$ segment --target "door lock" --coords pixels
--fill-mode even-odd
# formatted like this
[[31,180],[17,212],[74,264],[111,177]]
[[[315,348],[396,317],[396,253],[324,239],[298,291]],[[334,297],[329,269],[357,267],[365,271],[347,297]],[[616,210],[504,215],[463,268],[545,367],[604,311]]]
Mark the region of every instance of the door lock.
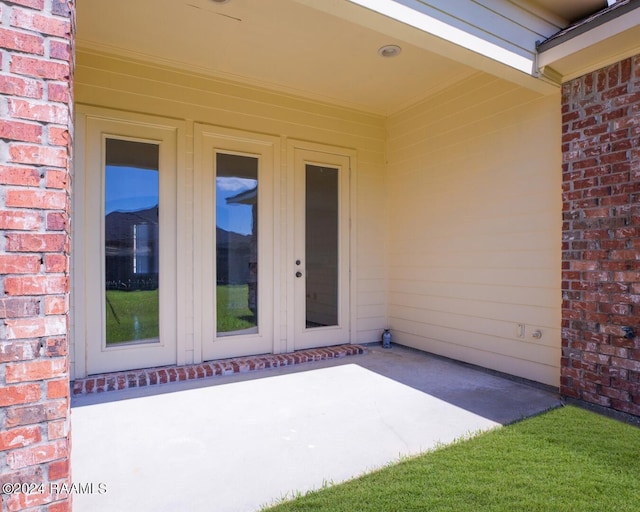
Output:
[[297,273],[296,271],[296,277],[298,278],[302,277],[302,272],[298,271]]

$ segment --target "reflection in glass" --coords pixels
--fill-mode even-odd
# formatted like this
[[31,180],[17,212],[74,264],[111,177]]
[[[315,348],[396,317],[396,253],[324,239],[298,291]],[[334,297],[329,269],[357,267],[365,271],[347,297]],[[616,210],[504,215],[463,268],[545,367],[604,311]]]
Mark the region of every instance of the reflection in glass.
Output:
[[105,174],[105,253],[106,339],[107,345],[129,342],[157,342],[159,335],[159,243],[158,224],[159,198],[159,146],[154,144],[107,138],[106,143]]
[[339,209],[338,204],[339,190],[338,169],[307,165],[306,170],[305,234],[306,252],[306,328],[312,328],[338,325],[338,235],[339,231],[338,220]]
[[258,226],[258,159],[254,157],[217,153],[216,158],[216,295],[217,331],[219,335],[245,334],[257,332],[258,310],[257,298]]

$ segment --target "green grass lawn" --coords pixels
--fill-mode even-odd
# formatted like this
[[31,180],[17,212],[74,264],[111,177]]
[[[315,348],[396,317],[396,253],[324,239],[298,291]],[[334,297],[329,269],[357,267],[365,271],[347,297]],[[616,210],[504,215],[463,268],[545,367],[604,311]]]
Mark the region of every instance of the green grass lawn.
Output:
[[[107,344],[115,344],[125,342],[155,338],[159,337],[158,302],[158,290],[144,291],[130,291],[108,290],[106,294],[106,322]],[[227,332],[250,328],[257,326],[255,317],[248,307],[248,285],[217,285],[217,332]]]
[[216,290],[217,326],[217,332],[227,332],[251,328],[257,325],[255,317],[248,307],[248,302],[249,292],[248,285],[218,285]]
[[132,291],[106,290],[106,334],[107,344],[115,344],[130,341],[158,338],[159,334],[158,303],[158,290]]
[[563,407],[503,428],[497,429],[382,469],[354,480],[319,490],[267,509],[271,512],[308,511],[345,512],[446,511],[457,512],[512,511],[595,512],[635,512],[640,510],[640,429],[575,407]]

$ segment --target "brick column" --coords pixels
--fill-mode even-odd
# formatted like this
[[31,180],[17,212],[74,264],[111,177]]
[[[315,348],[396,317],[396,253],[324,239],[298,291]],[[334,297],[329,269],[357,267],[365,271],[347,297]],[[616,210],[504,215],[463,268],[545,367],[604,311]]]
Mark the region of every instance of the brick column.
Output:
[[563,87],[563,283],[563,309],[561,393],[568,397],[640,417],[640,54],[566,83]]
[[71,509],[71,498],[61,490],[63,483],[69,483],[70,430],[68,341],[69,337],[69,233],[74,11],[73,0],[15,0],[0,2],[0,368],[0,483],[32,484],[29,493],[0,494],[2,511],[45,510],[60,512]]

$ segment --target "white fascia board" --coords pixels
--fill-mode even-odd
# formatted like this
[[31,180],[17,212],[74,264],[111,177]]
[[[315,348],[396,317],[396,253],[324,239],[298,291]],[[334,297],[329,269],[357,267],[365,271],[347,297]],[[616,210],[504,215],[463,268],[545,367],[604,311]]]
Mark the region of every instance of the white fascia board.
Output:
[[[538,58],[538,69],[543,69],[548,66],[554,69],[554,64],[575,54],[581,51],[600,44],[609,39],[640,26],[640,9],[635,9],[623,15],[622,15],[577,36],[539,53]],[[583,63],[584,68],[588,68],[588,62]],[[626,53],[633,53],[633,49]]]
[[530,74],[535,73],[535,41],[529,49],[520,48],[496,37],[482,37],[476,34],[482,33],[470,23],[452,17],[447,21],[443,21],[447,17],[445,13],[418,1],[405,2],[411,6],[392,0],[349,0],[351,2],[418,29],[461,47],[502,63],[522,72]]

